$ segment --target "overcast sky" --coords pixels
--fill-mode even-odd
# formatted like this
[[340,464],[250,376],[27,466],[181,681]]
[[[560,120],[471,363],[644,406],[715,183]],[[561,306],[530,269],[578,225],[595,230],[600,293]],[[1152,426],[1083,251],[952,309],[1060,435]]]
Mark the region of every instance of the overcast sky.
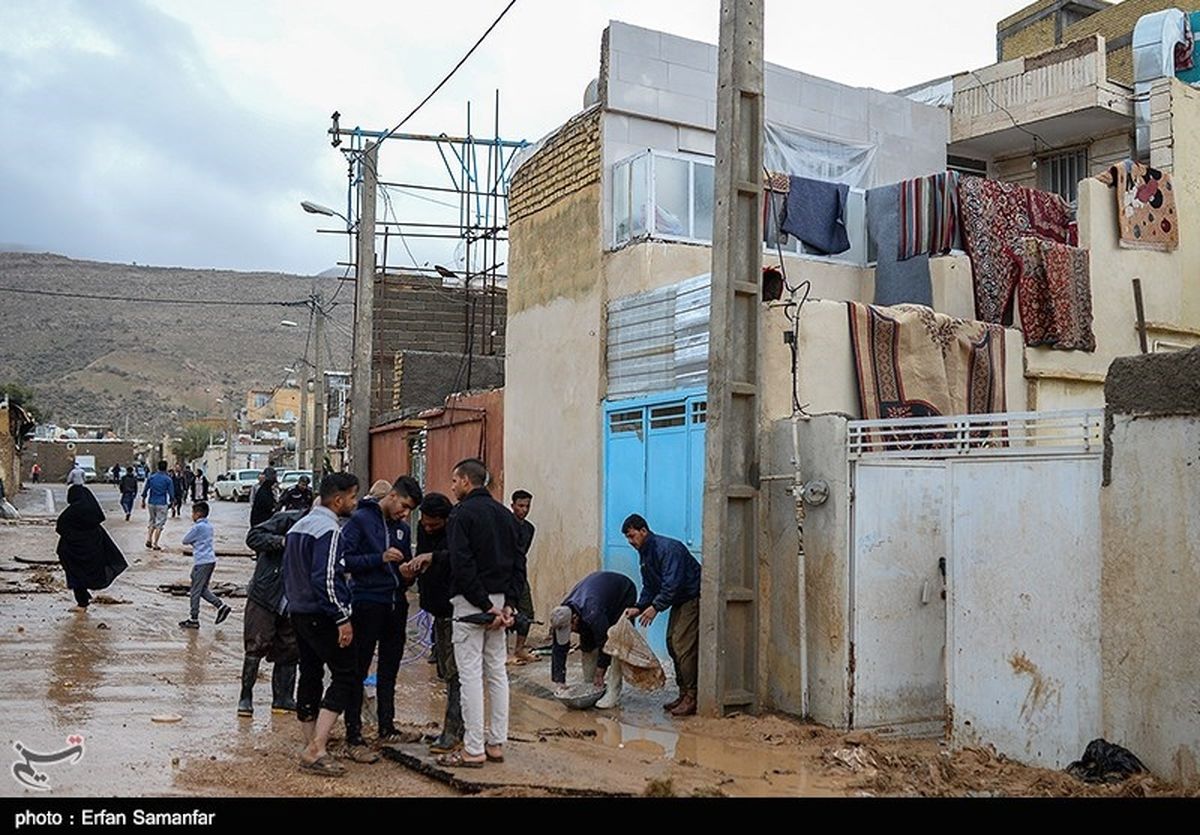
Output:
[[[322,220],[299,211],[304,198],[343,209],[346,201],[346,165],[325,134],[333,110],[342,112],[342,125],[387,129],[412,108],[469,47],[505,5],[506,0],[457,0],[336,3],[310,0],[43,0],[0,3],[0,248],[21,247],[107,261],[315,273],[346,257],[344,236],[316,234]],[[455,78],[404,129],[409,132],[464,133],[466,101],[474,101],[475,135],[488,133],[495,88],[502,92],[501,132],[506,138],[535,140],[580,109],[585,86],[598,72],[600,33],[611,19],[716,43],[719,0],[520,0]],[[996,21],[1026,4],[1020,0],[841,0],[835,4],[767,0],[766,60],[849,84],[891,90],[994,61]],[[383,178],[448,185],[440,161],[408,143],[385,146],[380,162]],[[397,194],[394,210],[405,219],[444,220],[449,209]],[[417,260],[447,260],[440,244],[413,242]]]

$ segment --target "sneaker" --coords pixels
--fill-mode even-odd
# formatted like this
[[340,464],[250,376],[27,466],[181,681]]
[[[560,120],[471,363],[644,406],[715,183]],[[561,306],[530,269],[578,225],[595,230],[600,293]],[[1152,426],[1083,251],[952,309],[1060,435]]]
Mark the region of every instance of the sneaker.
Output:
[[179,626],[186,629],[193,629],[197,630],[200,628],[200,624],[198,620],[188,619],[179,622]]
[[221,624],[228,617],[232,610],[230,606],[224,603],[217,611],[215,619],[215,624]]

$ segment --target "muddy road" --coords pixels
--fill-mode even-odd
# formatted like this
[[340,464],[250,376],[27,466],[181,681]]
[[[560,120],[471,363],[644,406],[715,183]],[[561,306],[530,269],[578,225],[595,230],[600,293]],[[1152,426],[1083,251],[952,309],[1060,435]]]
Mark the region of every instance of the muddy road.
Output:
[[[253,719],[235,717],[242,652],[242,597],[228,599],[235,612],[220,627],[213,624],[214,609],[203,603],[200,631],[184,631],[176,624],[187,615],[187,599],[161,592],[160,585],[186,583],[192,563],[180,544],[191,515],[168,521],[160,552],[145,550],[145,513],[139,509],[125,522],[114,488],[95,488],[108,517],[106,526],[131,566],[85,613],[77,613],[54,557],[55,537],[42,490],[20,495],[25,523],[0,525],[0,678],[5,684],[4,710],[0,714],[0,745],[15,759],[14,743],[40,753],[62,750],[71,736],[84,738],[84,757],[43,766],[53,795],[182,796],[240,795],[279,796],[642,795],[750,796],[961,795],[1159,795],[1173,791],[1149,777],[1113,787],[1088,787],[1063,774],[1024,767],[984,751],[948,752],[934,740],[906,741],[837,732],[775,716],[672,720],[659,707],[672,693],[625,692],[624,704],[615,711],[570,712],[548,696],[549,661],[511,669],[514,699],[507,763],[452,774],[436,768],[423,746],[397,746],[375,765],[347,762],[345,778],[326,778],[299,772],[295,764],[300,734],[294,717],[270,713],[270,665],[262,665]],[[433,732],[444,709],[444,691],[427,659],[427,636],[413,606],[409,640],[397,690],[397,719],[403,727]],[[244,547],[248,505],[212,502],[214,528],[220,555],[213,582],[245,587],[254,566]],[[0,796],[33,794],[12,778],[6,762]],[[374,694],[368,687],[367,734],[373,732]],[[65,489],[55,486],[55,504],[61,510]]]

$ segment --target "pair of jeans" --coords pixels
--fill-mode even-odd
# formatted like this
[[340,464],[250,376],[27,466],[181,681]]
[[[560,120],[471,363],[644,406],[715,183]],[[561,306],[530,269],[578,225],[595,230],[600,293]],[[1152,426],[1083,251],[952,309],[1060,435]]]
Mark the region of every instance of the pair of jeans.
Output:
[[369,673],[371,662],[377,646],[379,655],[376,677],[378,731],[384,733],[394,728],[395,714],[395,686],[406,640],[408,607],[407,600],[394,605],[369,602],[354,602],[352,620],[357,668],[357,683],[346,706],[345,717],[348,740],[355,741],[361,738],[362,732],[361,710],[364,696],[363,681]]
[[[453,625],[453,648],[460,681],[464,727],[464,751],[473,758],[485,754],[485,745],[502,746],[508,738],[509,690],[507,672],[507,638],[505,629],[487,629],[482,625],[455,621]],[[452,599],[455,618],[478,613],[482,611],[460,595]],[[488,597],[493,606],[501,609],[505,604],[505,595],[493,594]],[[485,689],[488,706],[485,733]]]
[[[356,678],[357,668],[353,645],[341,648],[338,644],[338,626],[330,616],[317,614],[292,614],[291,619],[297,638],[300,657],[297,693],[297,716],[302,723],[316,721],[321,708],[341,714],[351,699],[355,686],[361,688],[361,678]],[[330,668],[331,682],[322,695],[324,668]]]
[[191,575],[190,600],[190,619],[194,621],[198,619],[200,607],[200,600],[203,599],[219,609],[222,607],[223,603],[209,588],[210,581],[216,566],[214,562],[194,566]]
[[132,514],[136,497],[136,493],[122,493],[120,503],[123,510],[127,516]]

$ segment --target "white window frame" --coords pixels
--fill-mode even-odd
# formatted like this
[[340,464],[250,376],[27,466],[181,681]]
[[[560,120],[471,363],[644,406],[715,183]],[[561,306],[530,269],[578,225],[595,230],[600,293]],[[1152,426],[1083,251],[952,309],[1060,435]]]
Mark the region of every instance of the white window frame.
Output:
[[[612,226],[611,248],[615,250],[639,241],[650,240],[708,245],[712,245],[712,237],[695,237],[696,213],[696,165],[704,165],[715,169],[715,159],[708,156],[650,149],[645,149],[615,162],[612,167],[612,201],[609,214]],[[656,197],[657,171],[656,158],[674,159],[689,163],[687,228],[691,235],[675,235],[658,232],[656,224]],[[625,167],[626,176],[630,176],[634,161],[644,157],[648,158],[649,182],[646,189],[647,200],[644,206],[646,230],[636,236],[630,232],[624,240],[619,237],[615,185],[617,172]],[[861,208],[858,239],[852,238],[850,251],[836,255],[824,255],[806,251],[798,240],[794,238],[782,248],[784,254],[801,259],[866,266],[868,253],[868,236],[865,207],[866,201],[866,189],[851,187],[850,192],[859,198],[855,205]],[[629,229],[633,226],[634,209],[632,201],[629,206]],[[777,253],[778,247],[764,243],[764,251]],[[626,191],[630,201],[635,190],[631,181]],[[715,198],[714,194],[714,224],[715,220]]]

